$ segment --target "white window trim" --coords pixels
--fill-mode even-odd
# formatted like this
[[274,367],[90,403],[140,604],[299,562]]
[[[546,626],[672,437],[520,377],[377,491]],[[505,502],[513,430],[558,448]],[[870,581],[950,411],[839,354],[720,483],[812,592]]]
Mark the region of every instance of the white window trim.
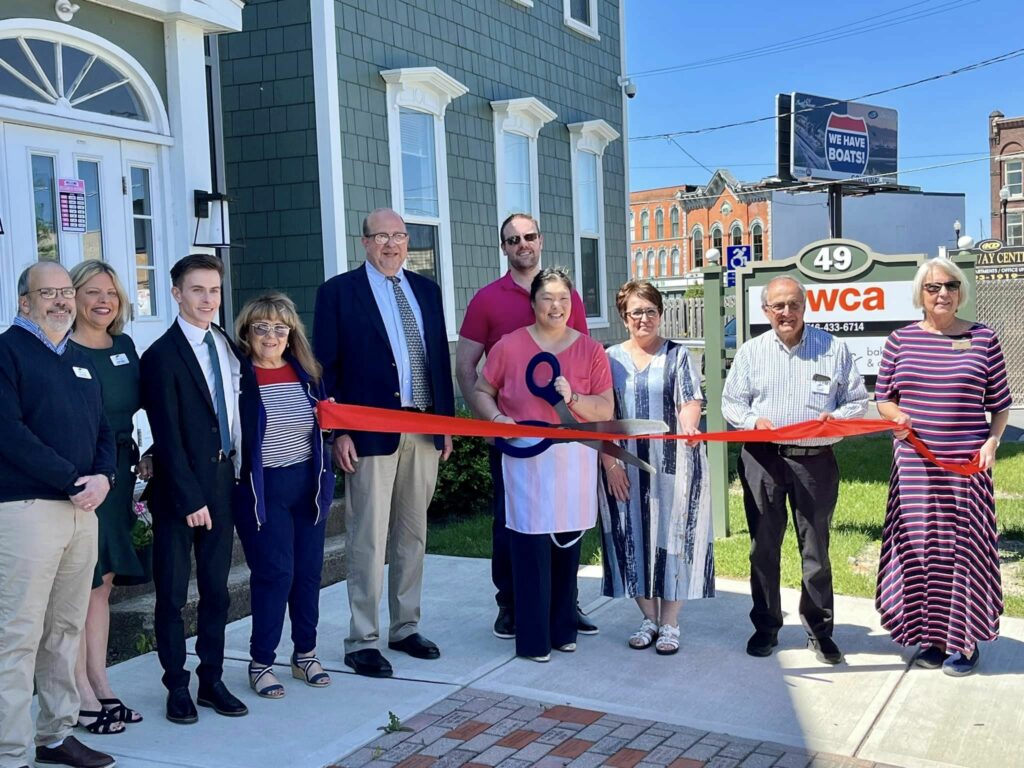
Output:
[[598,30],[598,5],[597,0],[588,0],[589,4],[591,23],[590,25],[585,24],[572,17],[571,12],[571,0],[563,0],[563,8],[564,24],[571,29],[587,37],[597,40],[601,40]]
[[[539,222],[540,218],[539,191],[539,170],[537,141],[540,130],[548,123],[557,118],[557,114],[533,96],[509,100],[491,101],[494,117],[496,200],[499,224],[505,217],[505,170],[504,153],[505,134],[510,133],[525,136],[528,140],[531,194],[529,213]],[[500,276],[505,272],[505,258],[499,246],[498,263]]]
[[533,0],[510,0],[515,4],[522,6],[526,8],[533,8],[534,4]]
[[577,165],[577,151],[587,152],[596,156],[596,185],[598,209],[598,231],[585,234],[596,237],[598,245],[598,288],[600,307],[598,316],[588,317],[588,328],[608,327],[607,286],[607,270],[605,240],[604,184],[603,171],[603,154],[609,143],[619,138],[620,134],[603,119],[567,124],[570,135],[573,205],[573,242],[575,275],[578,283],[582,278],[582,270],[580,240],[583,235],[580,222],[579,199],[577,192],[579,172]]
[[1009,166],[1012,164],[1017,164],[1021,166],[1022,182],[1022,194],[1011,194],[1009,199],[1018,200],[1024,197],[1024,160],[1018,159],[1003,160],[1003,185],[1009,187]]
[[[442,291],[446,329],[449,341],[457,340],[455,317],[455,298],[447,160],[447,146],[444,116],[447,107],[453,99],[468,93],[467,87],[436,67],[415,67],[380,71],[380,75],[386,84],[387,112],[389,137],[390,171],[392,208],[409,223],[438,226],[438,281]],[[438,188],[438,218],[408,215],[404,211],[400,118],[402,108],[433,114],[437,182]]]

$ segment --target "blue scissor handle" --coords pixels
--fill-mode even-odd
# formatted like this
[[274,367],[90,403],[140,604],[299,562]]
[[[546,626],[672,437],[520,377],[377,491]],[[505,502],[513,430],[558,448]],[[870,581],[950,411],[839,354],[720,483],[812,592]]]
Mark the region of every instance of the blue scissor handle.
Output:
[[[554,354],[542,351],[535,355],[528,363],[526,371],[526,380],[529,391],[536,396],[541,398],[553,406],[563,399],[554,386],[554,382],[561,374],[559,362]],[[551,369],[551,378],[546,385],[540,385],[535,382],[534,375],[537,366],[547,363]]]
[[[532,458],[544,452],[553,444],[553,440],[549,438],[545,438],[534,444],[530,445],[517,445],[504,438],[495,438],[495,447],[501,452],[514,458]],[[531,420],[516,422],[521,425],[548,427],[553,426],[548,422]]]

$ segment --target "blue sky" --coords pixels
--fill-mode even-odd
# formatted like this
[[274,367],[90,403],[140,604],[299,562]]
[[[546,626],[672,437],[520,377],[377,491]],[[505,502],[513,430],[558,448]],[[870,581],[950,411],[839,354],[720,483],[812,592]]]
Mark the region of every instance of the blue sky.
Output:
[[[1006,0],[864,0],[859,3],[809,1],[709,3],[686,0],[625,0],[627,73],[634,75],[639,94],[628,103],[630,137],[701,128],[773,114],[775,93],[795,91],[845,99],[956,69],[1024,46],[1018,14]],[[900,182],[936,192],[966,192],[965,233],[978,239],[989,236],[988,160],[917,172],[911,170],[987,156],[987,115],[996,108],[1008,116],[1024,115],[1024,56],[989,67],[868,99],[869,103],[899,110]],[[768,122],[677,139],[703,166],[729,168],[740,180],[752,181],[775,174],[775,124]],[[686,183],[703,185],[711,175],[668,141],[630,141],[630,186],[632,190]],[[793,40],[802,44],[870,25],[878,28],[841,39],[741,61],[733,59],[740,52]],[[727,57],[727,63],[657,75],[642,75],[644,71]],[[1007,34],[1001,34],[998,19],[1005,19]],[[900,24],[896,19],[917,16]]]

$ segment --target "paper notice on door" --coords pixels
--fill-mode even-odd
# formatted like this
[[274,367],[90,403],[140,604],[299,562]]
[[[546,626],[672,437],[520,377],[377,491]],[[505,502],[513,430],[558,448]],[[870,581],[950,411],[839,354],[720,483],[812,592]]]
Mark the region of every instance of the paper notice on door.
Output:
[[58,179],[58,189],[61,225],[62,230],[66,232],[75,232],[82,233],[86,232],[86,190],[85,181],[80,179]]

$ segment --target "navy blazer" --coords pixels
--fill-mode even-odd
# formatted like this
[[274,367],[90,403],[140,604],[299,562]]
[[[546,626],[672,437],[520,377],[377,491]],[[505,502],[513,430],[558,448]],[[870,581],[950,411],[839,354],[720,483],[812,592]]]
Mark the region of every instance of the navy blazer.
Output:
[[[154,475],[147,486],[146,495],[152,512],[183,518],[207,505],[216,487],[218,455],[221,449],[219,425],[207,382],[194,352],[175,318],[167,331],[148,348],[141,358],[140,371],[142,400],[153,434]],[[243,392],[257,386],[251,367],[242,363],[240,388]],[[220,326],[212,326],[223,335],[231,351],[241,363],[245,360]]]
[[[327,394],[340,403],[395,409],[401,409],[400,385],[397,366],[383,320],[371,289],[365,265],[329,279],[318,289],[314,320],[314,346],[316,354],[323,367],[323,379]],[[403,274],[417,299],[423,319],[426,354],[433,394],[433,413],[454,416],[454,394],[449,350],[440,288],[436,283],[412,271],[404,270]],[[399,434],[355,431],[350,433],[359,456],[388,455],[398,449]],[[438,449],[443,448],[443,436],[437,435],[434,442]]]

